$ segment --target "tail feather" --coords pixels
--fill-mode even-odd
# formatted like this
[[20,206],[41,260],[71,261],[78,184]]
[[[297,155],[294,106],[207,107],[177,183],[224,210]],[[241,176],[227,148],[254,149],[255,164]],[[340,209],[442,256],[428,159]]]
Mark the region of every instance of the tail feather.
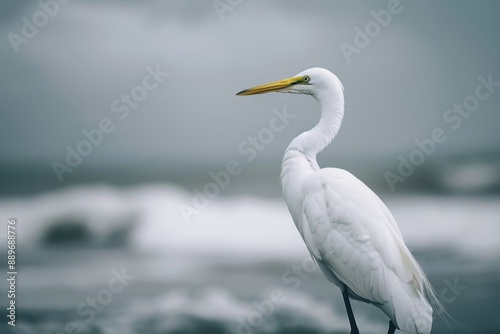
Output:
[[417,262],[413,255],[408,251],[409,257],[411,259],[414,273],[414,277],[413,281],[416,285],[416,287],[422,296],[422,298],[426,299],[430,304],[432,308],[449,327],[451,327],[448,318],[453,319],[447,312],[442,304],[436,295],[436,293],[429,281],[424,272]]
[[432,319],[433,311],[431,306],[423,294],[418,291],[411,283],[407,284],[401,283],[400,281],[393,285],[393,295],[391,301],[379,306],[384,313],[386,313],[399,330],[406,334],[429,334],[432,327]]
[[408,283],[404,283],[400,281],[395,286],[392,303],[388,303],[384,306],[390,313],[386,312],[400,330],[408,334],[427,334],[431,331],[433,319],[433,313],[438,315],[450,326],[447,317],[451,318],[437,297],[435,292],[424,272],[404,243],[400,244],[402,254],[413,273],[413,279]]

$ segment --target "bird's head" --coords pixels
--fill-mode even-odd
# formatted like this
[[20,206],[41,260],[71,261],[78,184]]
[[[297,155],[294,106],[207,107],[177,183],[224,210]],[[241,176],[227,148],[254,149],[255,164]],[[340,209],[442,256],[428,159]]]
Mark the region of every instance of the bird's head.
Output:
[[276,81],[246,89],[236,94],[236,95],[241,96],[261,94],[271,92],[276,92],[300,94],[312,95],[318,99],[324,93],[338,93],[342,95],[343,87],[339,79],[331,72],[323,68],[312,68],[301,72],[292,77]]

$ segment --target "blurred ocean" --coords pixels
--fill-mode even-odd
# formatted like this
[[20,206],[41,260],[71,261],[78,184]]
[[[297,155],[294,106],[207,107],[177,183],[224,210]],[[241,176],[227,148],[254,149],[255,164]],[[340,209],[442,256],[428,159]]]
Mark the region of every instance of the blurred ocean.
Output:
[[[174,186],[145,184],[140,186],[120,188],[103,185],[81,186],[34,196],[1,199],[0,215],[5,218],[17,217],[18,239],[17,326],[13,328],[2,321],[0,333],[121,333],[349,333],[349,328],[340,293],[312,266],[307,252],[281,198],[226,196],[216,197],[186,223],[178,208],[192,204],[193,194]],[[433,333],[500,333],[500,319],[498,312],[500,293],[500,199],[499,195],[477,196],[398,195],[383,198],[398,222],[407,243],[423,266],[448,312],[458,323],[451,321],[453,329],[437,316]],[[353,306],[362,333],[386,333],[386,316],[373,307],[355,302]],[[1,308],[5,312],[5,299],[2,295]],[[2,280],[2,292],[7,282]]]

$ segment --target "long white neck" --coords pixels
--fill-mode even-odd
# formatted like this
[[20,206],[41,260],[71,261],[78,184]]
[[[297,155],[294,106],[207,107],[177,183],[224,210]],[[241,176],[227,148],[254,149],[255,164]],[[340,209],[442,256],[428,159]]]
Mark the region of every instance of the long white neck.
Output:
[[321,99],[317,99],[321,108],[321,116],[317,125],[310,130],[302,133],[293,140],[287,149],[286,152],[290,150],[297,150],[302,152],[307,155],[315,158],[318,153],[328,146],[338,133],[344,116],[344,104],[343,95],[339,96],[341,97]]
[[321,112],[321,116],[317,125],[310,130],[302,133],[293,140],[288,147],[285,152],[282,168],[282,177],[289,172],[309,173],[319,168],[316,159],[316,155],[329,145],[339,131],[344,115],[344,98],[342,89],[328,90],[320,94],[313,95],[320,105]]
[[[301,209],[301,197],[303,180],[309,175],[319,169],[316,158],[317,154],[330,144],[337,134],[340,128],[344,114],[344,99],[342,87],[339,83],[338,89],[327,90],[322,94],[313,95],[320,104],[321,114],[319,122],[315,127],[308,131],[304,132],[295,138],[286,149],[282,164],[282,169],[280,178],[283,194],[293,217],[301,217],[299,210]],[[300,232],[301,230],[301,221],[294,221]]]

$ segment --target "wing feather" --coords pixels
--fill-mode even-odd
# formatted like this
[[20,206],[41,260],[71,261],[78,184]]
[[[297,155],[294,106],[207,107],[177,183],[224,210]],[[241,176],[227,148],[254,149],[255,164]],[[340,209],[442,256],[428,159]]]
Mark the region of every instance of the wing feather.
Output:
[[394,292],[390,276],[394,276],[402,283],[410,283],[414,277],[412,264],[400,247],[402,241],[401,234],[390,212],[376,195],[360,181],[347,172],[335,169],[335,177],[327,170],[321,170],[305,182],[304,193],[302,225],[304,239],[309,250],[315,259],[330,269],[337,279],[345,285],[356,298],[369,301],[373,303],[383,304],[390,300]]

